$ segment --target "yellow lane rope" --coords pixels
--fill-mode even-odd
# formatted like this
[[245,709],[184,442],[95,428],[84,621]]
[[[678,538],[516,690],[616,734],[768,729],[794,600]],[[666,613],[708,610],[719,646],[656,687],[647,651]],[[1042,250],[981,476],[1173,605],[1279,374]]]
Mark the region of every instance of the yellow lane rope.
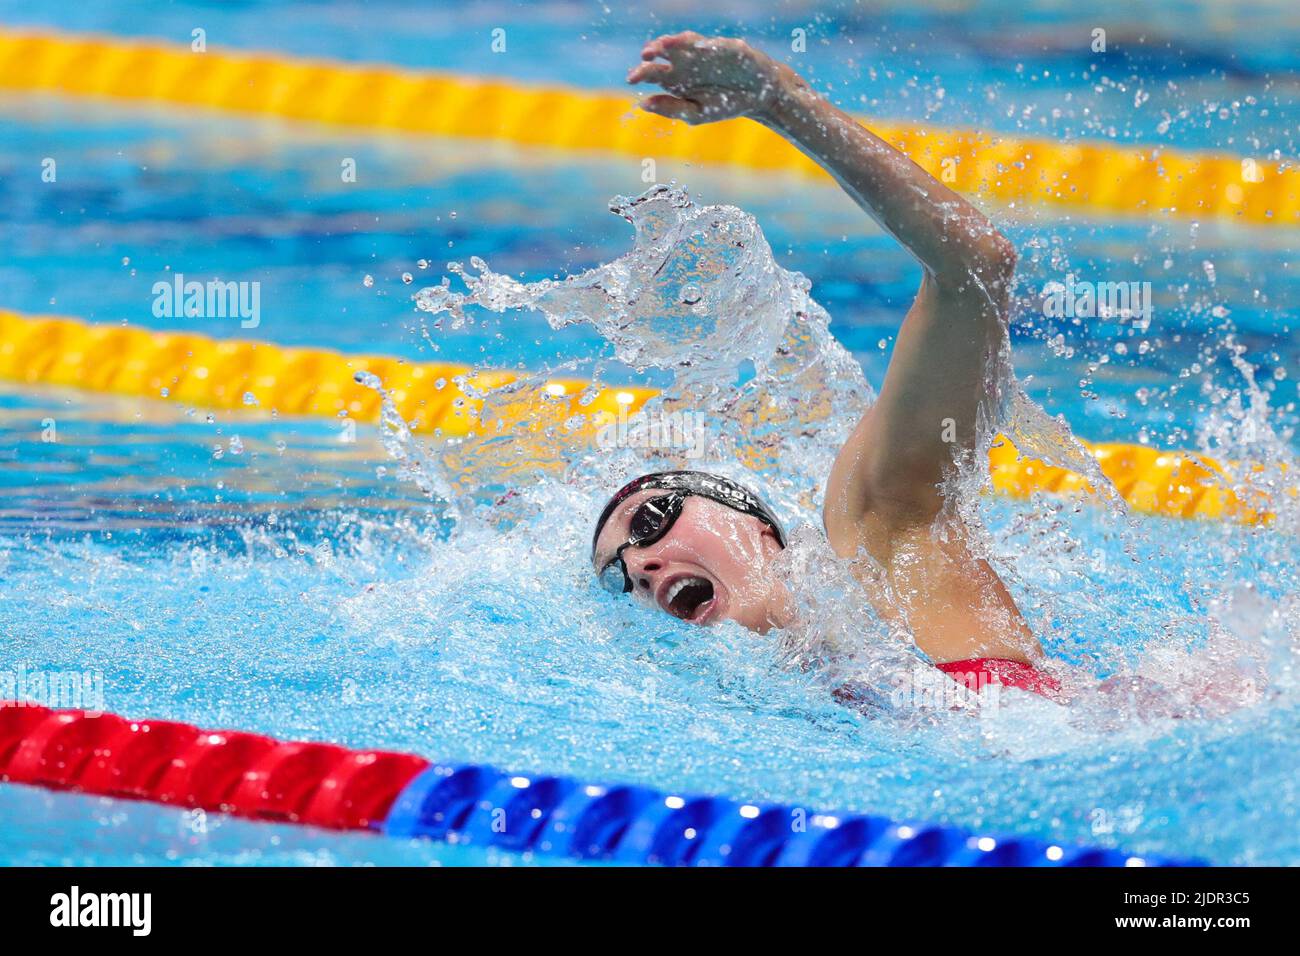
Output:
[[[251,340],[219,339],[188,332],[158,332],[130,326],[86,323],[69,317],[26,315],[0,309],[0,378],[28,384],[65,385],[102,392],[165,399],[199,407],[248,410],[250,404],[283,414],[340,417],[371,423],[379,421],[379,393],[354,381],[358,371],[377,376],[403,416],[419,432],[451,437],[467,435],[478,424],[483,401],[475,396],[518,380],[511,372],[476,372],[462,364],[414,362],[391,357],[347,355],[329,349],[286,347]],[[655,392],[639,388],[606,389],[592,396],[583,394],[589,382],[554,378],[513,403],[536,404],[546,418],[579,414],[616,416],[620,405],[636,408]],[[492,417],[521,416],[525,409],[494,403]]]
[[[367,371],[380,378],[401,414],[418,432],[448,437],[465,435],[481,425],[482,393],[520,380],[512,372],[476,372],[459,364],[413,362],[389,357],[346,355],[329,349],[284,347],[264,342],[222,339],[187,332],[157,332],[136,327],[90,323],[58,316],[31,316],[0,309],[0,378],[22,383],[67,386],[125,395],[158,398],[200,407],[246,410],[248,394],[260,409],[291,415],[342,417],[369,424],[379,421],[380,401],[376,392],[355,382],[356,372]],[[1139,511],[1177,517],[1229,518],[1249,522],[1267,519],[1262,504],[1252,509],[1228,486],[1222,466],[1201,456],[1118,443],[1085,443],[1127,502]],[[656,392],[642,388],[608,388],[596,391],[584,380],[556,379],[526,386],[503,402],[494,396],[491,418],[506,425],[525,421],[537,429],[560,425],[582,414],[591,428],[616,419],[620,406],[633,413]],[[1089,490],[1082,476],[1019,454],[1009,440],[1002,439],[990,454],[992,485],[1000,493],[1022,497],[1038,492],[1076,494]]]
[[[160,102],[436,136],[484,138],[528,145],[622,153],[645,159],[678,159],[825,176],[815,164],[779,137],[755,123],[739,121],[689,128],[634,109],[630,94],[577,90],[374,65],[295,58],[271,53],[193,52],[186,46],[83,35],[0,30],[0,88]],[[955,189],[1008,202],[1058,205],[1106,212],[1211,216],[1259,224],[1300,225],[1300,168],[1249,156],[1187,152],[1161,147],[1086,141],[1071,143],[871,120],[872,129]]]

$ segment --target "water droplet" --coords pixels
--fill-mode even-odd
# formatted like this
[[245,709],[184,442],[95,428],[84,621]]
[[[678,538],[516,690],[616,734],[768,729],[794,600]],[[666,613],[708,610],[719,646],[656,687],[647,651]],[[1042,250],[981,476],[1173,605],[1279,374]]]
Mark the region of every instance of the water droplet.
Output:
[[245,392],[242,398],[243,404],[246,406],[254,406],[258,405],[258,401],[255,395],[251,392]]
[[372,287],[374,284],[374,279],[372,275],[368,274],[363,277],[363,285],[368,288]]
[[413,275],[408,272],[404,272],[401,277],[404,284],[411,284],[413,280]]

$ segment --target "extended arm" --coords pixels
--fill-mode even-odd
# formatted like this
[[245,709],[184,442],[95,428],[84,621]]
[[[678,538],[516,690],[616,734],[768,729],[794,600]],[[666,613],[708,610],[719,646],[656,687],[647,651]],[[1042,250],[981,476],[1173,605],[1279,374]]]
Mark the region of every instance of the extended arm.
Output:
[[797,74],[739,40],[684,34],[654,40],[642,51],[645,62],[628,76],[632,82],[655,81],[670,91],[646,101],[647,110],[696,124],[745,114],[780,133],[825,168],[855,201],[908,249],[925,269],[916,301],[904,320],[878,401],[862,420],[842,453],[831,479],[827,513],[829,532],[869,511],[892,523],[928,522],[942,505],[938,488],[946,468],[973,446],[977,412],[985,396],[990,363],[1004,341],[1008,294],[1016,259],[1013,247],[976,208],[835,106],[816,95]]
[[942,505],[939,488],[945,471],[974,447],[977,414],[990,389],[997,352],[1003,347],[1010,285],[1016,259],[1012,245],[976,208],[834,106],[812,93],[792,72],[761,121],[786,136],[825,167],[866,212],[870,214],[914,255],[925,270],[917,297],[902,324],[878,400],[860,422],[838,458],[828,489],[827,528],[854,523],[867,511],[891,525],[929,523]]
[[644,101],[646,110],[694,124],[746,115],[783,135],[828,171],[857,203],[916,256],[924,271],[919,292],[902,325],[878,399],[858,424],[839,455],[828,482],[823,516],[835,551],[849,558],[865,550],[886,570],[895,598],[891,606],[905,616],[918,644],[938,661],[988,655],[1028,660],[1040,651],[1002,582],[986,561],[973,557],[959,522],[936,534],[932,525],[943,504],[942,487],[946,472],[974,449],[977,419],[991,397],[995,360],[1005,346],[1008,298],[1016,259],[1013,247],[977,209],[833,105],[817,96],[796,73],[738,40],[683,33],[649,42],[628,81],[657,83],[667,91]]

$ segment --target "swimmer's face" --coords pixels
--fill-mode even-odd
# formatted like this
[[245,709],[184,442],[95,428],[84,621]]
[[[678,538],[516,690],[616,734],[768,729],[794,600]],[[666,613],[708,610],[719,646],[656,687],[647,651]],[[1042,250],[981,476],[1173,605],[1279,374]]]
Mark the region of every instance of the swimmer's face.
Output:
[[[636,598],[683,620],[705,626],[729,619],[760,633],[782,624],[788,616],[786,591],[771,572],[770,562],[782,548],[773,530],[761,520],[704,497],[689,495],[683,500],[681,514],[664,537],[650,545],[624,549],[623,556]],[[666,494],[662,489],[645,489],[622,502],[606,522],[597,541],[593,564],[598,574],[614,558],[617,548],[629,539],[632,517],[643,503]]]

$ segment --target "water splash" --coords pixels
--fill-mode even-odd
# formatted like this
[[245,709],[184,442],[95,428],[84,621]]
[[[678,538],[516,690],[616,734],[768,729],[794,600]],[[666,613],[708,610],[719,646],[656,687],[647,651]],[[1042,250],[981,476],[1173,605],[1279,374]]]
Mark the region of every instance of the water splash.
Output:
[[498,313],[522,307],[542,312],[555,330],[577,323],[591,323],[613,347],[616,359],[634,369],[673,369],[688,382],[712,382],[733,371],[744,358],[767,364],[784,332],[795,300],[809,288],[805,278],[777,267],[756,220],[733,206],[695,206],[683,190],[659,184],[637,198],[615,197],[609,210],[631,222],[635,231],[634,247],[621,258],[575,276],[526,284],[491,271],[481,258],[470,259],[476,275],[453,263],[450,269],[465,281],[467,293],[451,292],[448,279],[440,286],[423,289],[416,296],[417,307],[432,314],[449,313],[454,327],[467,321],[466,308],[475,305]]
[[381,398],[380,438],[388,455],[399,464],[396,478],[413,482],[426,496],[439,498],[447,503],[447,518],[454,521],[460,517],[443,470],[435,465],[423,446],[415,439],[409,423],[401,415],[379,377],[373,373],[363,370],[355,373],[354,380],[357,384],[375,391]]
[[[861,584],[850,578],[818,530],[824,479],[849,430],[875,398],[860,368],[830,332],[830,317],[812,297],[807,278],[778,266],[754,218],[731,206],[696,206],[682,189],[658,185],[638,198],[614,198],[609,208],[633,224],[635,239],[628,254],[577,275],[527,284],[494,272],[482,259],[471,259],[471,271],[451,264],[467,291],[452,291],[449,279],[416,295],[417,307],[454,327],[474,320],[474,311],[537,310],[556,330],[579,322],[592,325],[609,344],[609,354],[566,366],[565,374],[591,377],[594,389],[650,369],[671,371],[673,381],[645,406],[649,416],[694,413],[706,431],[706,460],[685,460],[681,450],[628,441],[625,447],[593,449],[582,416],[538,426],[540,412],[520,408],[556,370],[547,368],[483,395],[482,432],[422,452],[385,395],[385,440],[407,476],[499,535],[526,529],[519,546],[541,533],[582,572],[588,523],[607,491],[631,475],[660,468],[697,467],[724,473],[760,489],[796,527],[779,565],[802,610],[798,628],[778,636],[777,659],[785,669],[815,671],[831,686],[854,688],[855,703],[877,713],[891,710],[885,689],[905,679],[917,659],[906,634],[893,631],[865,606]],[[1205,716],[1255,701],[1265,680],[1256,655],[1204,610],[1208,596],[1187,583],[1194,569],[1149,588],[1188,593],[1190,606],[1178,608],[1161,599],[1127,611],[1114,606],[1114,593],[1073,556],[1119,551],[1111,571],[1131,579],[1159,548],[1061,418],[1053,419],[1028,397],[1013,375],[1006,341],[990,373],[991,402],[979,412],[976,453],[960,464],[950,483],[956,510],[978,538],[975,550],[999,566],[1049,653],[1070,662],[1060,673],[1073,683],[1082,713],[1136,701],[1154,713]],[[983,455],[999,432],[1009,435],[1023,452],[1085,475],[1107,508],[1090,509],[1086,527],[1078,527],[1079,501],[1038,501],[1007,517],[1004,505],[979,494],[989,483]],[[1099,613],[1132,619],[1143,639],[1123,645],[1084,646],[1074,622]],[[1201,694],[1196,685],[1204,666],[1225,674],[1231,659],[1241,693]],[[1123,681],[1147,681],[1142,695],[1117,692]],[[1098,677],[1112,677],[1110,689],[1096,690]]]

